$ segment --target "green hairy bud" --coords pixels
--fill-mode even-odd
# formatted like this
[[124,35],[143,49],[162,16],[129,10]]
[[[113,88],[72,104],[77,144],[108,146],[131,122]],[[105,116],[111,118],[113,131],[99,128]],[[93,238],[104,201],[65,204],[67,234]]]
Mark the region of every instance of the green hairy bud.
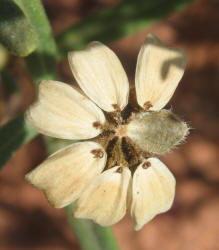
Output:
[[161,110],[157,112],[143,112],[139,114],[128,124],[127,129],[127,134],[132,140],[141,150],[152,153],[157,153],[159,154],[167,152],[184,139],[184,138],[188,133],[188,128],[185,122],[181,121],[175,114],[168,110]]

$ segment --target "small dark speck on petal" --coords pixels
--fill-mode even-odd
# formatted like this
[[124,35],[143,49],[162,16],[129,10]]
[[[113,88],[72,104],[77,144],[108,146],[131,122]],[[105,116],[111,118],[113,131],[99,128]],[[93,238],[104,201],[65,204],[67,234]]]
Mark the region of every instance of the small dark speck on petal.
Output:
[[142,168],[146,169],[151,166],[151,163],[148,161],[147,161],[143,163]]
[[120,167],[115,171],[118,173],[122,173],[123,172],[123,168],[121,167]]

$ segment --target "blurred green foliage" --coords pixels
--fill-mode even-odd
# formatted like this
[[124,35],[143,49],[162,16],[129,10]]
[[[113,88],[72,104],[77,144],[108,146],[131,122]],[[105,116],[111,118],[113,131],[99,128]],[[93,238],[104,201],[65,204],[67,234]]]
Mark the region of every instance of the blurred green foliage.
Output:
[[9,55],[7,50],[0,44],[0,72],[3,71],[3,70],[7,65],[9,59]]
[[[193,0],[125,0],[118,4],[110,8],[105,9],[94,15],[87,18],[80,23],[66,30],[57,36],[56,40],[59,50],[58,54],[55,41],[45,12],[40,0],[0,0],[0,42],[14,54],[21,56],[25,56],[29,55],[25,60],[35,85],[42,79],[56,79],[56,65],[57,59],[65,58],[68,51],[82,48],[89,42],[93,40],[98,40],[107,43],[119,38],[129,35],[143,28],[145,28],[169,14],[181,9]],[[115,240],[110,228],[102,228],[90,221],[73,219],[71,215],[72,205],[65,208],[70,222],[81,245],[81,249],[88,250],[118,250],[119,248]],[[4,166],[8,159],[25,143],[29,141],[37,135],[36,131],[28,126],[24,121],[24,116],[21,115],[0,128],[0,168]],[[60,140],[47,138],[46,143],[50,154],[62,146],[67,142],[60,143]],[[2,78],[9,79],[7,73]],[[73,143],[70,140],[66,143]]]
[[26,58],[27,66],[32,76],[34,84],[36,84],[43,79],[55,79],[56,71],[56,61],[57,53],[56,46],[54,38],[52,34],[51,28],[49,23],[44,9],[42,4],[40,0],[13,0],[18,4],[30,21],[34,31],[35,31],[37,37],[38,45],[37,49],[30,56]]
[[15,75],[14,75],[10,72],[6,70],[1,73],[2,82],[5,83],[5,86],[7,90],[11,94],[18,92],[19,92],[19,89],[16,85],[16,79]]
[[57,45],[60,53],[59,58],[66,58],[67,53],[72,50],[81,49],[86,46],[89,41],[100,41],[106,43],[108,43],[120,38],[127,36],[145,28],[171,13],[181,10],[190,3],[195,1],[193,0],[125,0],[120,3],[110,8],[104,9],[94,15],[88,17],[78,24],[67,29],[59,34],[56,38]]
[[23,115],[22,115],[14,119],[7,124],[7,125],[0,128],[0,143],[1,141],[0,148],[0,169],[2,168],[7,161],[17,150],[20,146],[26,142],[27,142],[34,138],[37,134],[35,130],[30,127],[24,122],[24,118]]
[[37,41],[36,34],[33,29],[29,20],[25,15],[21,8],[17,4],[11,0],[1,0],[0,5],[0,42],[13,54],[19,56],[26,56],[33,52],[37,47]]
[[[17,5],[29,19],[32,27],[36,35],[38,43],[38,46],[34,53],[26,58],[27,66],[31,74],[34,84],[38,83],[41,79],[54,79],[56,74],[56,56],[57,52],[55,43],[48,20],[43,7],[40,0],[13,0]],[[34,129],[30,129],[26,124],[24,120],[23,115],[21,115],[2,127],[0,131],[0,138],[1,144],[0,149],[0,167],[3,167],[7,160],[13,155],[15,151],[25,143],[31,140],[38,133]],[[9,9],[4,9],[10,12],[10,7]],[[3,79],[6,74],[2,74]],[[4,14],[7,18],[7,12]],[[27,26],[23,26],[24,30]],[[21,25],[20,29],[22,29]],[[8,15],[10,16],[9,12]]]

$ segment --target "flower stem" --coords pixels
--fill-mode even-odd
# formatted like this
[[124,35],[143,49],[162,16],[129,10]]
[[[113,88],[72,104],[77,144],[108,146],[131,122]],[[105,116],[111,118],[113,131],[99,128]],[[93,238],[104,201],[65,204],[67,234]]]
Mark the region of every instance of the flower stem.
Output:
[[66,211],[69,222],[73,229],[80,244],[82,250],[119,250],[119,247],[116,241],[112,232],[112,229],[109,227],[102,227],[96,224],[89,220],[76,219],[72,217],[72,207],[75,205],[73,204],[66,207]]

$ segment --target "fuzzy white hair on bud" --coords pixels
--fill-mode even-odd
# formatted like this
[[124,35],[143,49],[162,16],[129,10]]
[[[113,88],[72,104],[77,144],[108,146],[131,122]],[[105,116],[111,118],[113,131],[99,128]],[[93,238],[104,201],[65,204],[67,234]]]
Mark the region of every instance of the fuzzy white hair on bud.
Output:
[[161,110],[157,112],[143,112],[136,116],[127,126],[127,134],[136,145],[142,150],[148,152],[160,154],[170,151],[174,146],[180,143],[188,133],[188,128],[186,124],[182,121],[174,114],[168,110]]

